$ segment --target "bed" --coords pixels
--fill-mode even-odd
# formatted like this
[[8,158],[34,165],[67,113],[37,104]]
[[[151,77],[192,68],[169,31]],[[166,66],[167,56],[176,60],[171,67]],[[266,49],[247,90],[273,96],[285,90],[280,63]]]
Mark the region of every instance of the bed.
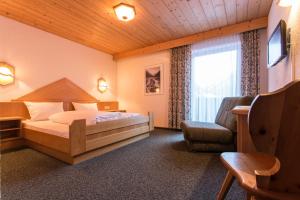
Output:
[[[7,102],[1,105],[4,109],[1,110],[0,116],[17,115],[27,119],[23,121],[22,135],[27,146],[31,148],[56,158],[70,164],[76,164],[129,144],[148,137],[150,132],[154,129],[153,124],[153,116],[151,112],[146,115],[126,113],[110,113],[115,117],[105,120],[98,120],[93,124],[87,123],[87,119],[77,119],[68,124],[57,123],[50,120],[40,121],[31,121],[23,101],[50,102],[63,102],[65,111],[73,111],[72,102],[95,102],[100,103],[94,98],[73,83],[67,79],[62,79],[41,88],[31,93],[19,98],[12,102]],[[116,117],[117,114],[121,117]]]

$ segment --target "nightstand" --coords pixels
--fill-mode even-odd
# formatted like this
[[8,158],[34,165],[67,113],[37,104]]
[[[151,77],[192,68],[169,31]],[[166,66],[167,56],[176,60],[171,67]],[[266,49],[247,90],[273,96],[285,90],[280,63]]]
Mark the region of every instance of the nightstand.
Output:
[[24,144],[24,142],[22,136],[22,117],[0,117],[0,129],[1,147],[1,151],[10,149],[22,147]]

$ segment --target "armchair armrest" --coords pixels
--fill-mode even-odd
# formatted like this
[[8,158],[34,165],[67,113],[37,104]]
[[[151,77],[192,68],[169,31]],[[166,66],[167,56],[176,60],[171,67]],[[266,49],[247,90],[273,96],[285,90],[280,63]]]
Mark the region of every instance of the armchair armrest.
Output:
[[280,169],[280,161],[275,157],[274,156],[275,162],[274,164],[270,169],[256,170],[254,172],[256,176],[256,183],[258,188],[266,188],[269,182],[271,176],[277,173]]

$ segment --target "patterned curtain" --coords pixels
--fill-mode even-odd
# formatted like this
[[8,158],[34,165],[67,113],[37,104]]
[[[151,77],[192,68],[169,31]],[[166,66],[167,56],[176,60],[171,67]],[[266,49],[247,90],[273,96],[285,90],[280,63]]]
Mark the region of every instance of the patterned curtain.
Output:
[[169,109],[168,115],[169,123],[169,128],[180,128],[180,124],[182,120],[188,120],[190,117],[190,110],[191,78],[191,45],[187,45],[171,49],[171,65],[170,86]]
[[242,48],[242,59],[241,80],[241,92],[243,96],[255,96],[259,94],[260,88],[260,80],[259,76],[260,70],[259,61],[260,55],[259,38],[259,34],[258,30],[252,30],[254,31],[245,32],[241,34]]

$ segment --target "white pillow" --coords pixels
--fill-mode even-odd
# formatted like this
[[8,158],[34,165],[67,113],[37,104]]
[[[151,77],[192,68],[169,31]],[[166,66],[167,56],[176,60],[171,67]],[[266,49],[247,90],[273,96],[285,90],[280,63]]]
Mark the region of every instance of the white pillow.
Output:
[[91,110],[98,111],[97,103],[78,103],[72,102],[73,105],[76,111],[83,110]]
[[71,125],[74,120],[85,119],[86,119],[86,125],[89,125],[96,124],[96,118],[98,114],[98,112],[93,110],[84,110],[80,111],[68,111],[64,112],[56,113],[48,117],[53,122],[63,124]]
[[65,111],[63,109],[63,102],[24,102],[28,110],[32,121],[48,120],[48,117],[53,114],[56,113]]

